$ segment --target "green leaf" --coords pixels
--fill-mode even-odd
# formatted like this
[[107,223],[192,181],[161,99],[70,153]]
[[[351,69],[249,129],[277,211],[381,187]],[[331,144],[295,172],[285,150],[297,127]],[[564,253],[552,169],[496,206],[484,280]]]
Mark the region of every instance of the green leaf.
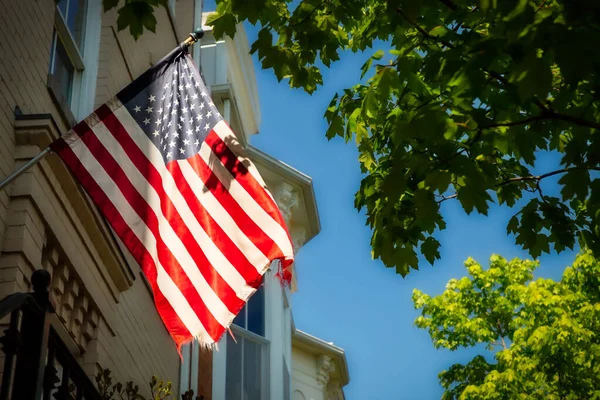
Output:
[[422,243],[421,248],[422,253],[430,264],[434,264],[435,260],[440,259],[440,255],[439,251],[440,243],[434,238],[430,236]]
[[104,12],[106,12],[113,8],[117,6],[119,2],[119,0],[103,0],[103,4]]
[[564,186],[561,191],[562,197],[565,201],[576,197],[580,199],[585,199],[587,196],[591,182],[590,178],[590,174],[588,170],[582,168],[580,169],[572,169],[562,176],[558,183]]

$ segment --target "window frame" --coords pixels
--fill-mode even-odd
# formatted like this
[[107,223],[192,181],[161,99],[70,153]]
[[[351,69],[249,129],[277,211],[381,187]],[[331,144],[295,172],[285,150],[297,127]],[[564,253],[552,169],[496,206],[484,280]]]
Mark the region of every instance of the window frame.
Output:
[[[100,46],[102,6],[101,1],[91,0],[86,0],[84,13],[85,25],[83,29],[83,39],[81,45],[83,51],[81,51],[69,29],[65,18],[56,3],[55,8],[54,28],[49,63],[47,85],[48,89],[59,106],[60,110],[70,126],[84,118],[94,110]],[[68,104],[59,96],[60,90],[56,81],[53,76],[53,68],[57,52],[56,48],[59,39],[74,69],[73,75],[70,85],[70,91]]]

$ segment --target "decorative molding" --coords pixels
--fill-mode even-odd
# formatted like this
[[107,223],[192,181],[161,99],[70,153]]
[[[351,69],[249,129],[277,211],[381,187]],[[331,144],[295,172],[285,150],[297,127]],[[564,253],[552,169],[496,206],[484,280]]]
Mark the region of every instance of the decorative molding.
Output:
[[330,356],[322,354],[317,359],[317,381],[320,386],[324,389],[326,389],[330,379],[331,374],[335,371],[335,367],[334,360]]
[[[86,247],[93,243],[96,248],[99,259],[95,260],[101,272],[107,281],[111,281],[110,288],[115,300],[118,301],[118,293],[128,289],[132,286],[135,277],[122,252],[110,228],[86,194],[80,187],[61,160],[56,155],[50,155],[36,166],[42,171],[42,175],[52,189],[57,200],[65,210],[69,217],[69,221],[75,229]],[[15,156],[17,162],[26,162],[31,158],[33,150],[39,152],[60,136],[60,131],[56,123],[50,114],[35,114],[15,117],[15,135],[18,147]],[[36,196],[40,191],[33,187],[33,182],[29,185],[20,185],[18,180],[12,186],[11,195],[31,197],[35,203],[42,200]],[[20,177],[20,182],[24,182],[25,177]],[[61,191],[70,195],[68,196],[61,195]],[[89,241],[84,238],[89,236]],[[67,198],[69,204],[65,204]]]
[[296,189],[290,184],[286,182],[282,182],[275,190],[273,194],[276,202],[279,207],[283,217],[289,228],[292,224],[292,218],[294,210],[298,208],[299,202],[298,195]]
[[42,253],[42,268],[48,271],[52,277],[50,292],[55,305],[56,315],[82,353],[86,351],[90,341],[97,339],[98,328],[100,320],[104,318],[89,292],[86,289],[74,268],[65,257],[57,241],[53,238],[51,233],[46,232],[47,240]]

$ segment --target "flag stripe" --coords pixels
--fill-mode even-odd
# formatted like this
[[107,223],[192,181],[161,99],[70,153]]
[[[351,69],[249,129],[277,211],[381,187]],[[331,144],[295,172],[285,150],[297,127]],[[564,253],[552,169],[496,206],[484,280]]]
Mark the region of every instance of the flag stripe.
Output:
[[[172,190],[169,197],[181,217],[177,219],[177,214],[169,209],[161,208],[161,193],[155,190],[155,185],[159,189],[163,187],[156,176],[150,168],[142,168],[143,163],[148,164],[148,160],[139,154],[143,153],[136,144],[122,143],[128,147],[124,149],[112,132],[118,136],[122,126],[116,121],[116,117],[107,115],[104,119],[104,124],[99,124],[94,127],[94,132],[113,157],[120,160],[122,167],[139,192],[144,194],[150,204],[155,204],[154,210],[160,217],[164,217],[169,220],[172,226],[179,225],[187,225],[189,231],[193,234],[195,241],[205,252],[209,265],[206,270],[210,272],[213,267],[229,286],[235,290],[238,298],[242,298],[254,292],[254,288],[246,284],[246,279],[237,271],[212,240],[204,229],[198,222],[195,216],[195,212],[188,207],[184,197],[176,190]],[[146,176],[155,177],[156,185],[149,184]],[[230,309],[238,306],[239,301],[234,299]],[[258,279],[256,276],[252,276],[252,280]],[[193,247],[190,251],[198,251]],[[134,164],[133,158],[138,162]],[[147,142],[147,146],[153,145]],[[173,166],[174,162],[168,165]]]
[[270,232],[271,237],[286,256],[294,254],[292,248],[288,233],[284,227],[281,214],[272,200],[270,195],[248,171],[244,165],[235,156],[214,130],[206,139],[200,150],[199,154],[202,158],[211,168],[214,173],[225,186],[227,190],[235,200],[254,220],[263,231]]
[[[190,181],[191,185],[197,196],[202,195],[203,187],[206,187],[223,209],[227,210],[228,214],[242,230],[245,235],[250,238],[256,238],[264,235],[264,231],[259,224],[265,225],[261,219],[263,215],[259,212],[253,215],[247,211],[252,209],[261,210],[263,209],[257,205],[245,204],[244,207],[233,198],[230,189],[235,185],[235,181],[232,177],[227,184],[229,190],[218,177],[215,173],[215,165],[210,168],[202,158],[198,155],[187,159],[188,166],[181,162],[182,169],[187,179]],[[277,245],[273,235],[258,241],[257,246],[264,255],[270,258],[270,255],[282,253]],[[220,219],[227,218],[219,214]]]
[[[145,135],[138,135],[135,130],[138,126],[125,126],[128,122],[126,117],[130,114],[123,108],[118,108],[114,113],[103,116],[103,122],[114,137],[125,150],[125,152],[158,195],[157,200],[149,199],[149,204],[159,217],[164,217],[169,223],[164,225],[171,228],[159,232],[163,236],[189,278],[201,295],[204,302],[216,320],[224,326],[233,319],[235,310],[239,307],[240,300],[232,289],[214,269],[207,259],[205,254],[194,239],[192,233],[177,210],[188,207],[184,202],[180,200],[180,195],[170,174],[161,158],[160,162],[153,162],[152,150],[156,151],[156,147],[150,143]],[[151,193],[146,183],[146,193]],[[138,183],[144,186],[144,181]]]
[[201,226],[214,237],[219,239],[215,243],[223,253],[230,260],[232,268],[236,268],[239,273],[251,287],[257,287],[261,278],[259,270],[269,263],[268,259],[240,229],[235,223],[231,217],[220,205],[202,181],[197,182],[189,179],[189,174],[183,172],[190,168],[187,161],[177,161],[169,163],[168,167],[182,195],[196,219]]
[[[166,220],[159,217],[149,204],[148,199],[138,192],[124,171],[107,150],[99,141],[94,132],[89,132],[81,137],[81,144],[72,145],[71,148],[75,156],[79,158],[83,167],[92,172],[100,186],[125,217],[130,219],[130,229],[142,229],[141,242],[150,241],[147,250],[156,252],[157,257],[156,262],[164,267],[158,270],[159,286],[163,283],[160,278],[166,273],[169,277],[165,283],[170,287],[169,279],[175,281],[200,321],[202,326],[207,327],[210,335],[214,339],[215,332],[211,332],[210,327],[217,325],[216,314],[208,311],[212,308],[199,293],[208,289],[208,285],[198,285],[198,279],[194,280],[190,279],[188,272],[196,269],[183,267],[185,262],[190,263],[189,257],[185,257],[186,251]],[[170,243],[168,247],[163,238]],[[153,240],[148,239],[150,234]],[[190,331],[194,334],[199,331]],[[136,213],[140,218],[135,218]]]
[[[70,147],[58,141],[55,151],[60,146],[59,154],[64,161],[85,188],[87,192],[107,218],[116,232],[131,252],[144,267],[144,272],[149,272],[147,276],[151,281],[151,286],[158,288],[154,293],[157,304],[163,304],[168,303],[169,308],[163,308],[162,318],[168,330],[178,336],[190,336],[191,332],[203,331],[202,325],[188,303],[172,281],[158,261],[156,254],[152,254],[148,249],[157,248],[143,242],[151,241],[154,237],[140,229],[140,224],[136,222],[135,211],[127,209],[127,203],[121,195],[121,201],[116,203],[109,198],[101,184],[103,177],[99,177],[96,172],[92,175],[72,149],[79,147],[77,143]],[[109,186],[113,184],[107,176],[103,178]],[[205,335],[202,340],[213,340]],[[170,309],[174,311],[170,315]],[[153,275],[158,278],[152,279]],[[186,301],[181,301],[182,297]]]

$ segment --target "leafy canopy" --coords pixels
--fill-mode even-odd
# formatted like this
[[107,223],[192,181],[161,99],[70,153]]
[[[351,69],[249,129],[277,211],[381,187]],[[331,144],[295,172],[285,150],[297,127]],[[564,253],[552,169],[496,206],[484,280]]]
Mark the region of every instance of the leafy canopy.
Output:
[[417,327],[428,331],[436,348],[455,349],[483,344],[494,354],[487,357],[479,355],[465,365],[455,364],[438,375],[445,392],[442,399],[545,399],[600,399],[600,261],[589,251],[578,256],[572,267],[567,268],[560,282],[542,278],[531,280],[538,263],[516,259],[508,261],[498,256],[491,256],[489,269],[484,269],[472,258],[464,262],[469,276],[450,280],[441,296],[431,297],[415,289],[413,295],[414,306],[423,314],[415,320]]
[[[262,27],[251,48],[265,69],[272,69],[279,80],[288,79],[290,86],[312,93],[324,82],[319,68],[334,67],[341,51],[368,51],[375,44],[384,48],[374,51],[357,74],[357,84],[335,95],[325,113],[328,138],[340,137],[356,143],[364,177],[355,198],[355,206],[366,211],[368,224],[372,229],[372,254],[403,275],[418,267],[419,252],[431,263],[440,258],[437,232],[446,228],[441,206],[447,200],[459,201],[466,213],[486,214],[492,202],[517,209],[506,230],[533,256],[574,247],[576,241],[600,255],[600,183],[595,177],[600,157],[600,106],[599,99],[600,71],[600,2],[579,0],[277,0],[218,0],[217,12],[208,20],[216,37],[235,35],[236,23],[247,22]],[[164,0],[127,0],[120,14],[119,29],[129,26],[134,36],[155,23],[145,13],[152,9]],[[533,173],[539,152],[558,153],[562,164],[559,169]],[[560,198],[543,194],[543,181],[550,177],[560,178]],[[146,10],[140,15],[123,9],[135,6]],[[103,0],[106,7],[117,6],[118,0]]]

